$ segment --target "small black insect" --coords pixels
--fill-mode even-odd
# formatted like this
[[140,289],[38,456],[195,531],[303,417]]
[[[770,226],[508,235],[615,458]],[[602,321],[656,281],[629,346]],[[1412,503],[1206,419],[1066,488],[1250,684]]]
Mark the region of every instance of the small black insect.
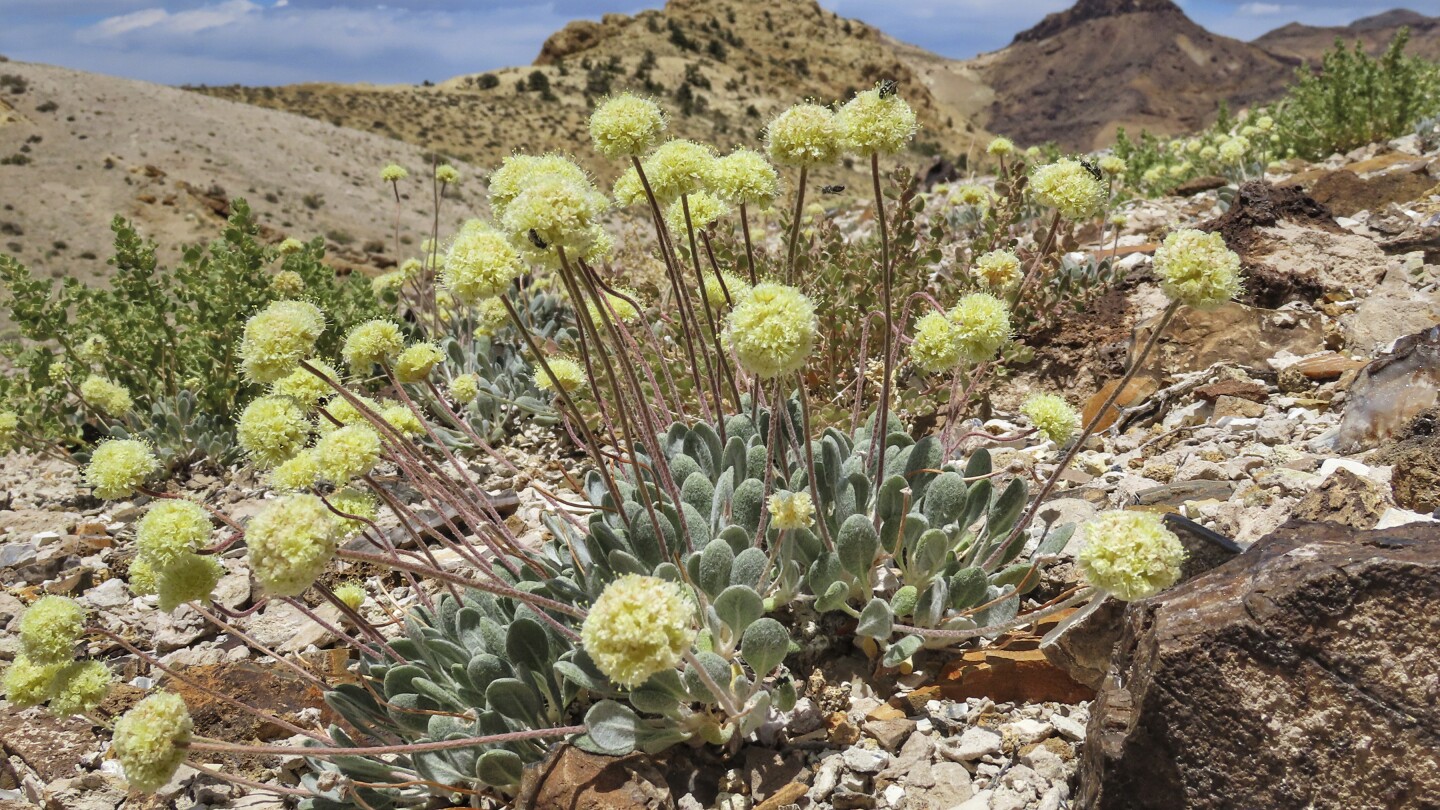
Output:
[[837,184],[835,185],[829,185],[823,186],[820,190],[822,194],[839,194],[845,190],[846,186],[842,184]]
[[879,97],[884,98],[894,95],[897,91],[897,85],[896,81],[889,79],[884,79],[878,84]]
[[1084,158],[1078,160],[1082,166],[1098,181],[1102,180],[1102,174],[1099,168]]
[[548,244],[542,239],[534,228],[531,228],[528,232],[528,237],[531,243],[537,248],[543,250],[548,249]]

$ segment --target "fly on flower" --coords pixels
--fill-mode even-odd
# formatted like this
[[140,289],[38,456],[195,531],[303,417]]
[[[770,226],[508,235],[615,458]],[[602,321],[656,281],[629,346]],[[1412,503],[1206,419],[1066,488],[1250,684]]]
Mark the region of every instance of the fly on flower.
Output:
[[1099,168],[1088,160],[1082,158],[1078,161],[1086,171],[1087,171],[1098,181],[1102,180],[1102,174]]
[[884,98],[895,95],[897,91],[897,82],[892,79],[884,79],[879,84],[877,89],[881,98]]
[[841,193],[845,190],[846,186],[842,184],[836,184],[830,185],[823,186],[820,190],[822,194],[832,195]]
[[537,248],[541,250],[545,250],[548,249],[548,244],[542,239],[534,228],[530,228],[528,232],[529,241]]

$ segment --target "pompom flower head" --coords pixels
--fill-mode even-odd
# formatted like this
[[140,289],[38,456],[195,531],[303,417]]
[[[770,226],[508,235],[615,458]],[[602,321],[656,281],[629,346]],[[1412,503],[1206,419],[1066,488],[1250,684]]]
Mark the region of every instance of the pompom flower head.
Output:
[[893,93],[882,93],[881,89],[875,88],[857,94],[839,110],[836,116],[844,148],[866,157],[878,154],[892,154],[904,149],[913,137],[917,128],[915,113],[907,102]]
[[448,392],[453,401],[461,405],[466,405],[475,400],[479,394],[479,376],[472,373],[457,375],[449,384]]
[[382,448],[379,434],[367,424],[353,424],[339,428],[322,437],[313,450],[319,477],[337,485],[341,485],[370,472],[378,462]]
[[1118,156],[1114,155],[1106,155],[1100,159],[1097,165],[1105,174],[1114,177],[1122,176],[1126,174],[1128,170],[1128,165],[1126,161]]
[[453,166],[449,164],[441,164],[435,168],[435,177],[436,181],[443,185],[453,185],[458,184],[460,177],[458,170]]
[[816,104],[806,103],[793,106],[778,115],[767,127],[765,140],[767,153],[775,163],[787,166],[812,166],[833,163],[839,158],[841,147],[841,129],[832,110]]
[[193,730],[192,720],[182,698],[174,693],[163,692],[149,696],[137,704],[116,722],[113,735],[113,746],[130,787],[145,793],[153,793],[169,781],[185,758]]
[[140,440],[112,440],[101,443],[93,452],[89,463],[84,470],[84,480],[93,490],[95,496],[105,500],[117,500],[131,496],[151,476],[159,471],[160,465],[149,446]]
[[442,362],[443,355],[438,347],[430,343],[417,343],[406,348],[396,360],[394,369],[397,379],[403,383],[419,383],[427,379],[435,366]]
[[159,574],[156,581],[159,609],[168,613],[183,604],[190,602],[208,603],[219,581],[224,574],[224,568],[216,557],[187,553]]
[[728,272],[722,271],[720,275],[706,274],[704,282],[704,296],[707,304],[716,311],[724,310],[749,293],[751,288],[748,282],[739,276]]
[[991,140],[986,149],[987,153],[992,156],[999,157],[1008,156],[1014,154],[1016,150],[1014,143],[1008,138],[1001,136]]
[[1227,303],[1242,292],[1239,256],[1227,248],[1223,236],[1218,233],[1206,233],[1193,229],[1183,229],[1171,233],[1156,251],[1154,258],[1155,271],[1161,278],[1162,291],[1171,299],[1201,310],[1213,309]]
[[74,662],[63,667],[54,675],[49,686],[49,707],[51,712],[58,716],[80,715],[92,711],[99,706],[106,696],[112,681],[110,670],[100,661],[89,660]]
[[388,362],[397,356],[404,346],[404,338],[397,325],[391,321],[383,319],[376,319],[354,326],[347,336],[341,352],[344,359],[353,372],[368,373],[374,365]]
[[1030,187],[1041,204],[1054,208],[1064,217],[1071,220],[1082,220],[1097,214],[1105,203],[1106,193],[1100,181],[1080,161],[1070,158],[1063,158],[1055,162],[1039,167],[1031,174]]
[[683,199],[676,199],[667,206],[665,214],[667,226],[681,244],[688,247],[686,219],[684,205],[688,203],[691,224],[697,233],[730,213],[730,208],[726,203],[708,192],[698,191]]
[[577,361],[567,357],[551,357],[546,359],[546,365],[535,365],[534,374],[536,386],[543,391],[554,391],[561,390],[569,392],[584,388],[587,383],[585,371]]
[[[320,401],[333,393],[334,389],[323,379],[307,369],[301,368],[274,382],[271,387],[271,394],[290,398],[307,412],[312,411]],[[327,378],[338,383],[343,381],[342,376],[329,364],[319,360],[311,360],[310,364]]]
[[74,646],[84,629],[84,610],[73,600],[62,596],[48,595],[42,597],[30,606],[21,617],[19,624],[20,648],[23,655],[34,663],[43,665],[66,663],[74,659]]
[[505,231],[515,239],[538,248],[533,242],[537,238],[551,249],[558,247],[582,254],[594,244],[600,218],[608,206],[608,199],[597,191],[587,180],[580,182],[560,176],[543,176],[530,185],[507,206],[501,221]]
[[695,639],[691,607],[684,595],[681,585],[654,577],[628,573],[608,585],[591,608],[580,630],[583,647],[603,673],[616,683],[628,688],[639,686],[655,674],[676,666]]
[[726,337],[740,364],[746,371],[766,379],[797,371],[803,368],[813,347],[817,326],[814,303],[796,288],[772,282],[765,282],[757,285],[736,302],[727,319]]
[[165,499],[155,503],[138,522],[136,538],[138,554],[157,573],[163,572],[186,555],[208,543],[212,529],[210,517],[202,507],[190,501]]
[[632,165],[621,174],[612,188],[612,195],[617,205],[626,208],[648,202],[638,173]]
[[[295,400],[282,396],[265,396],[252,401],[242,412],[237,425],[237,441],[253,462],[262,469],[268,469],[288,459],[304,446],[311,430],[311,424],[305,412]],[[309,376],[309,372],[301,369],[299,373]]]
[[789,530],[807,528],[813,524],[815,508],[811,496],[805,491],[795,492],[781,490],[768,497],[767,506],[772,525],[778,530]]
[[542,156],[524,155],[513,155],[504,159],[501,166],[491,174],[489,184],[491,211],[497,220],[502,218],[510,203],[532,184],[542,177],[553,176],[583,184],[589,182],[585,172],[571,160],[559,154],[547,154]]
[[56,676],[67,663],[37,664],[21,653],[6,669],[0,684],[12,709],[21,709],[41,704],[50,698],[51,686]]
[[243,371],[250,379],[264,383],[273,382],[295,372],[297,363],[313,354],[315,343],[325,329],[324,315],[318,307],[303,301],[283,300],[274,302],[246,322],[239,352]]
[[1044,437],[1058,445],[1064,445],[1074,434],[1079,427],[1080,417],[1061,396],[1051,394],[1036,394],[1027,399],[1021,408],[1021,412],[1025,415]]
[[638,293],[628,288],[618,290],[624,296],[606,291],[601,291],[605,301],[605,307],[597,306],[595,301],[587,298],[585,305],[592,320],[597,324],[603,324],[605,317],[623,323],[629,323],[639,319],[641,312],[631,300],[638,300]]
[[277,466],[271,471],[268,482],[272,489],[283,492],[290,492],[308,489],[316,484],[320,477],[317,460],[313,450],[305,450]]
[[1002,289],[1017,283],[1021,277],[1019,258],[1013,252],[1006,250],[993,250],[979,256],[975,261],[974,274],[977,280],[992,288]]
[[19,429],[19,417],[15,412],[8,411],[0,411],[0,451],[7,450],[13,446]]
[[1078,555],[1078,564],[1087,582],[1125,602],[1150,596],[1172,585],[1178,580],[1186,553],[1178,537],[1166,528],[1160,516],[1147,512],[1114,511],[1100,514],[1083,526],[1084,543]]
[[298,253],[304,250],[306,244],[299,239],[292,237],[287,237],[281,241],[277,247],[278,252],[283,256]]
[[341,529],[341,519],[329,510],[320,498],[314,495],[303,494],[288,496],[272,502],[246,525],[249,566],[268,594],[280,597],[300,595],[313,583],[334,555]]
[[916,366],[929,373],[942,373],[957,368],[965,358],[962,353],[959,340],[959,331],[945,314],[931,311],[917,320],[914,337],[909,347],[909,355]]
[[385,406],[380,412],[380,418],[397,431],[406,436],[418,436],[425,432],[424,425],[411,408],[400,403]]
[[654,146],[667,126],[664,113],[654,101],[629,93],[623,93],[604,99],[592,114],[588,125],[596,151],[609,158],[616,159],[641,155]]
[[387,165],[381,169],[380,176],[383,182],[388,182],[393,183],[408,177],[409,173],[407,169],[397,164],[391,164]]
[[366,593],[358,583],[348,582],[337,586],[334,590],[335,596],[344,604],[352,610],[358,610],[363,604],[366,598]]
[[81,384],[79,388],[80,396],[88,403],[106,414],[113,416],[124,416],[133,409],[133,398],[125,388],[104,377],[90,374]]
[[667,203],[683,195],[693,194],[707,188],[715,170],[717,158],[711,147],[689,140],[678,139],[668,141],[653,152],[642,164],[652,191],[659,202]]
[[733,205],[745,205],[758,210],[765,210],[771,207],[779,193],[779,176],[774,167],[758,152],[748,149],[738,148],[715,161],[712,172],[711,187],[716,196]]
[[524,270],[518,252],[505,236],[480,220],[468,220],[450,246],[441,270],[441,283],[463,304],[473,304],[504,293]]
[[972,363],[976,363],[991,359],[1011,335],[1009,306],[1002,300],[986,293],[973,293],[965,296],[947,313],[947,317],[956,328],[957,347],[962,357]]

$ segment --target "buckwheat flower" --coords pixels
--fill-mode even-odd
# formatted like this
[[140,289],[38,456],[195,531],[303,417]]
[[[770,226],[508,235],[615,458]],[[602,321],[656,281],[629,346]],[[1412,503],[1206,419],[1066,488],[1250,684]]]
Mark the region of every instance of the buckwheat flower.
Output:
[[742,297],[750,292],[751,288],[746,280],[734,274],[722,271],[718,277],[713,274],[706,274],[704,284],[704,296],[707,303],[712,309],[719,311],[724,310],[731,306]]
[[1062,397],[1052,394],[1036,394],[1028,398],[1021,407],[1021,411],[1038,430],[1041,435],[1058,445],[1064,445],[1074,434],[1080,426],[1080,416]]
[[589,129],[596,151],[608,158],[616,159],[642,155],[656,144],[666,127],[665,114],[654,101],[626,92],[606,98],[597,107],[590,118]]
[[51,685],[57,674],[68,664],[64,662],[49,664],[37,664],[24,655],[20,653],[5,671],[0,685],[12,709],[21,709],[41,704],[49,698]]
[[83,474],[86,484],[92,487],[95,497],[105,500],[118,500],[131,496],[151,476],[159,471],[160,465],[149,446],[140,440],[120,440],[112,439],[101,443],[92,453],[90,462],[85,468]]
[[49,708],[53,715],[63,717],[85,714],[97,708],[107,695],[112,679],[109,669],[101,661],[87,660],[64,665],[52,678],[49,689]]
[[208,543],[212,532],[211,518],[202,507],[190,501],[166,499],[156,502],[138,522],[136,540],[139,558],[144,559],[154,572],[162,573],[183,556],[192,552]]
[[110,346],[109,342],[104,336],[92,335],[84,340],[76,350],[77,357],[89,363],[96,363],[106,358],[109,352]]
[[292,373],[299,362],[313,354],[315,343],[326,328],[324,316],[319,308],[306,302],[291,300],[275,301],[246,322],[239,351],[243,372],[252,380],[264,383],[273,382]]
[[1159,514],[1145,512],[1113,511],[1100,514],[1082,527],[1084,543],[1077,558],[1083,577],[1088,583],[1124,601],[1132,601],[1150,596],[1172,585],[1178,580],[1186,553],[1178,537],[1166,528]]
[[443,359],[443,355],[436,345],[429,343],[418,343],[407,347],[396,359],[394,369],[397,379],[403,383],[416,383],[423,382]]
[[554,391],[561,390],[569,392],[584,388],[587,383],[585,372],[581,365],[571,358],[563,357],[551,357],[546,359],[547,371],[546,366],[537,364],[534,368],[535,385],[542,391]]
[[644,171],[654,195],[660,203],[665,204],[683,195],[692,194],[707,188],[712,180],[717,160],[714,150],[710,146],[688,140],[676,139],[668,141],[655,150],[643,163]]
[[1174,179],[1179,179],[1184,177],[1192,171],[1193,167],[1189,161],[1185,161],[1170,167],[1168,171],[1169,175]]
[[982,207],[988,206],[991,200],[991,193],[989,189],[983,186],[972,184],[968,184],[953,188],[950,193],[950,199],[954,202],[966,205]]
[[788,530],[806,528],[813,525],[815,508],[811,496],[805,491],[794,492],[782,489],[768,497],[767,506],[772,526],[780,530]]
[[602,263],[614,253],[614,240],[602,225],[597,224],[592,227],[589,238],[590,242],[589,247],[585,249],[582,256],[588,264],[597,265]]
[[711,180],[711,189],[716,196],[733,205],[745,205],[759,211],[770,208],[779,194],[779,176],[774,167],[758,152],[748,149],[738,148],[714,162]]
[[976,258],[973,274],[976,279],[993,288],[1002,289],[1018,282],[1021,277],[1021,264],[1019,259],[1013,252],[1006,250],[992,250]]
[[858,93],[840,108],[836,116],[843,148],[865,157],[880,154],[893,154],[905,148],[917,130],[916,116],[910,105],[896,94],[883,94],[879,88]]
[[[288,459],[304,446],[312,429],[312,424],[303,408],[293,399],[283,396],[264,396],[253,401],[242,411],[237,424],[237,442],[256,466],[262,469],[268,469]],[[302,369],[300,373],[309,374]]]
[[594,229],[608,206],[608,199],[594,189],[588,180],[582,183],[556,176],[546,176],[535,181],[506,207],[502,223],[505,231],[518,241],[532,244],[537,237],[552,250],[559,247],[582,255],[595,241]]
[[1105,188],[1079,161],[1069,158],[1062,158],[1058,161],[1037,168],[1031,175],[1030,186],[1040,204],[1055,208],[1062,216],[1072,220],[1083,220],[1097,213],[1106,201]]
[[996,137],[990,141],[986,150],[989,155],[998,157],[1011,155],[1015,153],[1016,149],[1015,145],[1010,139],[1003,137]]
[[[362,411],[348,400],[337,394],[324,404],[324,410],[336,421],[343,425],[361,425],[368,424],[367,418]],[[359,394],[357,398],[370,411],[377,414],[383,409],[383,405],[368,397]],[[326,434],[335,430],[335,425],[328,419],[321,419],[317,423],[321,433]]]
[[602,672],[617,684],[627,688],[637,687],[657,673],[677,666],[695,639],[690,603],[686,599],[681,585],[654,577],[628,573],[608,585],[592,606],[582,625],[581,638],[583,647]]
[[0,450],[8,449],[13,446],[19,429],[19,417],[12,410],[0,411]]
[[307,490],[314,486],[319,479],[319,471],[316,457],[313,451],[307,450],[299,453],[290,459],[276,466],[270,473],[268,483],[272,489],[282,492],[290,492]]
[[1206,233],[1192,229],[1183,229],[1171,233],[1156,251],[1154,258],[1155,271],[1161,279],[1163,292],[1171,299],[1201,310],[1213,309],[1227,303],[1242,291],[1239,256],[1227,248],[1223,237],[1218,233]]
[[113,747],[130,787],[143,793],[153,793],[169,782],[185,758],[193,730],[193,723],[182,698],[175,693],[163,692],[146,697],[115,722],[113,737]]
[[403,435],[412,437],[422,435],[425,431],[423,424],[410,407],[400,403],[385,406],[380,412],[381,418],[394,429]]
[[355,478],[369,473],[379,461],[382,448],[379,434],[367,424],[353,424],[333,430],[318,441],[314,449],[319,478],[341,486]]
[[224,574],[224,568],[214,556],[187,553],[181,556],[176,562],[159,574],[156,583],[159,609],[167,613],[186,603],[193,602],[208,603],[217,584]]
[[456,376],[448,385],[448,393],[452,400],[460,405],[467,405],[478,397],[480,378],[476,374],[468,373]]
[[765,137],[766,150],[772,161],[784,166],[814,166],[832,163],[839,159],[842,146],[842,132],[835,115],[830,109],[813,103],[805,103],[793,106],[781,113],[768,124]]
[[690,222],[697,233],[730,213],[730,208],[726,203],[706,191],[699,191],[689,195],[683,200],[677,198],[667,206],[665,214],[667,226],[681,244],[688,247],[687,226],[683,203],[688,201],[690,213]]
[[341,351],[342,356],[352,371],[358,373],[368,373],[373,365],[388,363],[398,355],[404,346],[404,338],[397,325],[391,321],[383,319],[376,319],[354,326],[347,336]]
[[[290,374],[272,383],[270,392],[272,396],[286,397],[292,400],[307,412],[313,411],[320,401],[334,392],[332,386],[319,376],[304,368],[300,368]],[[323,361],[311,359],[308,363],[328,379],[337,382],[343,382],[341,375],[330,365]]]
[[817,326],[814,303],[796,288],[772,282],[762,282],[736,301],[727,319],[726,338],[739,363],[746,371],[766,379],[797,371],[803,368],[813,347]]
[[1198,153],[1201,149],[1204,142],[1197,138],[1191,138],[1186,141],[1184,147],[1185,152],[1193,155]]
[[380,173],[380,177],[383,182],[394,183],[409,176],[408,170],[401,166],[392,163],[383,167]]
[[139,596],[155,594],[158,588],[158,575],[148,561],[142,557],[136,557],[131,563],[128,570],[128,587],[132,594]]
[[1200,151],[1199,156],[1202,160],[1210,161],[1215,159],[1219,154],[1219,150],[1213,146],[1207,145]]
[[1227,140],[1219,146],[1218,154],[1221,161],[1228,164],[1234,164],[1242,162],[1250,147],[1250,141],[1241,134]]
[[622,173],[615,183],[612,189],[612,196],[619,207],[624,208],[647,203],[648,201],[637,171],[632,165]]
[[346,582],[336,587],[333,592],[339,600],[353,611],[358,611],[365,601],[367,596],[362,586],[354,582]]
[[441,269],[440,282],[461,302],[468,305],[503,294],[524,270],[515,248],[504,235],[479,220],[471,220],[466,222],[450,246]]
[[296,494],[273,501],[246,525],[249,566],[268,594],[279,597],[300,595],[314,582],[334,555],[342,526],[342,520],[330,511],[319,497],[307,494]]
[[48,595],[40,598],[22,614],[18,625],[21,654],[33,662],[43,665],[69,662],[74,659],[74,646],[84,629],[85,611],[73,600],[62,596]]
[[1104,155],[1098,162],[1098,166],[1104,174],[1111,176],[1122,176],[1126,174],[1128,170],[1128,165],[1125,160],[1115,155]]
[[584,171],[571,160],[559,154],[547,154],[542,156],[522,155],[513,155],[504,159],[501,166],[492,173],[489,182],[491,212],[497,220],[501,219],[508,205],[534,181],[545,176],[556,176],[583,184],[590,182]]
[[1165,174],[1165,167],[1158,165],[1152,167],[1144,172],[1142,176],[1142,182],[1148,185],[1154,185],[1160,182]]
[[443,185],[453,185],[458,184],[460,177],[458,170],[453,166],[449,164],[441,164],[435,168],[435,177],[436,181]]
[[639,301],[638,293],[632,289],[620,287],[616,290],[624,296],[601,290],[606,305],[603,309],[590,299],[586,299],[586,308],[591,318],[597,325],[603,323],[602,317],[623,323],[630,323],[639,319],[641,312],[632,301]]
[[969,362],[976,363],[991,359],[1011,335],[1009,306],[1002,300],[986,293],[973,293],[965,296],[947,313],[947,318],[955,325],[958,351]]
[[502,302],[495,298],[488,298],[475,305],[475,313],[477,333],[483,336],[492,336],[498,333],[510,324],[509,314]]
[[298,239],[293,237],[288,237],[280,242],[277,249],[280,255],[289,255],[301,252],[305,247],[305,243]]
[[96,375],[90,375],[81,384],[79,388],[80,396],[89,404],[108,415],[115,416],[124,416],[132,410],[133,402],[130,393],[121,386],[106,378]]
[[938,312],[930,312],[917,319],[914,337],[909,347],[909,355],[917,367],[929,373],[942,373],[955,369],[965,358],[961,351],[958,328],[943,314]]
[[1262,115],[1257,120],[1255,125],[1257,129],[1263,132],[1270,132],[1274,126],[1274,119],[1268,115]]
[[1038,146],[1031,146],[1025,150],[1024,155],[1027,161],[1036,161],[1043,157],[1043,152]]

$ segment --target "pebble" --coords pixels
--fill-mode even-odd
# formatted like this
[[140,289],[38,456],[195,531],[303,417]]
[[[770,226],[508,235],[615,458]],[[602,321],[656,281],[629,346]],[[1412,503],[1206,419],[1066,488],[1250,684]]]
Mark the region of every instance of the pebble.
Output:
[[937,746],[943,757],[957,762],[971,762],[990,754],[996,754],[1001,751],[1002,735],[988,729],[977,727],[973,727],[966,730],[958,739],[950,738],[941,741]]
[[890,756],[887,752],[857,747],[852,747],[845,750],[842,756],[844,765],[851,771],[856,773],[871,774],[878,772],[890,762]]
[[1066,739],[1073,741],[1083,741],[1086,736],[1086,729],[1085,725],[1072,718],[1058,714],[1053,714],[1049,721],[1058,733]]

